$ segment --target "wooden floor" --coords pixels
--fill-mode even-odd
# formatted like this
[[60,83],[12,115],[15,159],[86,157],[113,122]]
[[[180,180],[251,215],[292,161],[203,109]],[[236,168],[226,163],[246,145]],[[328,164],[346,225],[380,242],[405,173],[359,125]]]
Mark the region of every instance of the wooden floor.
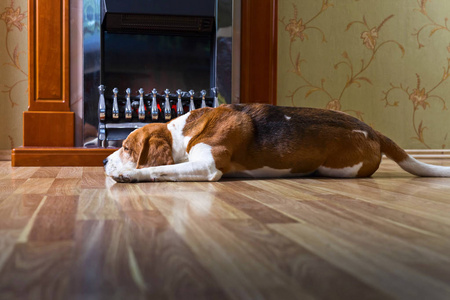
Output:
[[[409,299],[450,299],[450,178],[418,178],[408,175],[387,159],[373,178],[357,180],[313,179],[229,180],[216,183],[158,183],[116,184],[98,167],[34,167],[10,168],[10,162],[0,162],[0,299]],[[450,160],[431,160],[437,164],[450,165]]]

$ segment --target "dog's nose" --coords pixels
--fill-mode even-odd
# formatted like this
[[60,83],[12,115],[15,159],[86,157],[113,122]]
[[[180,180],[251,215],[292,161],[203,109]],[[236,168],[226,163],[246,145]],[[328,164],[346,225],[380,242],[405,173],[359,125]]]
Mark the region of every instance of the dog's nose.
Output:
[[107,160],[109,159],[104,159],[103,162],[104,167],[107,163],[109,161]]

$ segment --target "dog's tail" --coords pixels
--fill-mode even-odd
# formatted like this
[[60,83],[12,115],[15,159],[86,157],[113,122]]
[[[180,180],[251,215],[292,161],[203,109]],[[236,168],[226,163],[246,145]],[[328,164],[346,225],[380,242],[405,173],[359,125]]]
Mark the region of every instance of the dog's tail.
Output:
[[391,159],[395,161],[402,169],[414,175],[426,177],[450,177],[450,167],[439,166],[427,164],[419,161],[409,155],[401,148],[397,144],[387,137],[378,132],[377,132],[380,140],[381,152]]

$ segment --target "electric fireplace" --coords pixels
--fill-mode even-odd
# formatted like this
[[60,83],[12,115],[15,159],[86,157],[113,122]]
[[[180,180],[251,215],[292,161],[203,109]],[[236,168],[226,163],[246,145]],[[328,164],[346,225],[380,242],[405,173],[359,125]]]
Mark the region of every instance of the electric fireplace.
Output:
[[206,106],[214,107],[222,103],[236,102],[232,97],[233,92],[232,75],[233,56],[238,56],[237,39],[233,39],[233,12],[240,3],[235,0],[161,0],[157,1],[139,0],[124,1],[120,0],[84,0],[83,9],[84,102],[83,117],[83,146],[88,147],[119,147],[124,138],[133,130],[153,122],[167,122],[174,118],[191,110]]

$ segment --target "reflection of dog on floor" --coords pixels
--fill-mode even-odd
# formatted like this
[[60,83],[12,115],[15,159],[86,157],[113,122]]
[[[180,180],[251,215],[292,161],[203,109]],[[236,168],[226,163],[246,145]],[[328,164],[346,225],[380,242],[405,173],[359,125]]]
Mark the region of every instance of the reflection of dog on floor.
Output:
[[357,119],[340,112],[319,109],[283,107],[259,104],[251,105],[223,105],[217,108],[203,108],[192,111],[167,123],[157,123],[149,124],[132,132],[124,142],[122,148],[112,154],[104,161],[106,173],[119,182],[155,181],[218,181],[222,176],[281,177],[314,175],[345,178],[370,176],[378,169],[383,153],[396,162],[407,172],[420,176],[433,176],[450,177],[450,167],[434,166],[420,162],[410,156],[391,140]]

